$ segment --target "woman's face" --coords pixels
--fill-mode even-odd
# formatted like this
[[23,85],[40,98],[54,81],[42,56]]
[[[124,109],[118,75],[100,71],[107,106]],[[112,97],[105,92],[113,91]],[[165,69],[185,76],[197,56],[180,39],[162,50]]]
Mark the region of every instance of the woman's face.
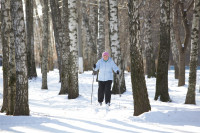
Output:
[[106,55],[104,55],[103,58],[106,62],[108,60],[108,56]]

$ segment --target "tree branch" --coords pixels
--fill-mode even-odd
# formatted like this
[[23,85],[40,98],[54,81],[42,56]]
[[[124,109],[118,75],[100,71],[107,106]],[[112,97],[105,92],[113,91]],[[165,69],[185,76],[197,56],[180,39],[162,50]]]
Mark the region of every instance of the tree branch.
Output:
[[190,10],[193,6],[194,2],[194,0],[190,0],[187,4],[186,11]]
[[185,32],[184,45],[184,49],[185,51],[187,47],[189,42],[190,34],[190,30],[188,21],[187,16],[187,11],[184,10],[184,4],[185,3],[181,2],[180,1],[179,6],[181,14],[181,18],[184,28]]
[[179,2],[180,1],[176,0],[174,4],[174,18],[173,22],[174,28],[175,37],[177,45],[177,46],[180,52],[182,49],[182,47],[181,42],[179,29],[178,24],[178,6]]

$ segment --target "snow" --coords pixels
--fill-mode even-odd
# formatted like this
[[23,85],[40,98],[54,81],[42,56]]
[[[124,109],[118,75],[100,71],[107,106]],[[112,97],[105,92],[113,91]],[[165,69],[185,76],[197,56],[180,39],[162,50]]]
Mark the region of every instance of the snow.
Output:
[[[42,81],[41,76],[41,70],[37,69],[38,78],[33,80],[29,80],[29,98],[30,116],[6,116],[5,113],[0,113],[0,133],[56,133],[69,132],[88,133],[86,132],[94,133],[96,132],[117,133],[121,132],[126,133],[138,133],[142,132],[149,133],[156,133],[160,132],[165,133],[188,133],[186,132],[195,133],[200,132],[200,106],[199,82],[200,70],[198,70],[196,96],[196,105],[185,105],[184,103],[187,91],[189,70],[186,70],[186,85],[182,87],[177,87],[178,80],[174,79],[174,71],[169,69],[169,94],[173,102],[168,102],[166,103],[158,101],[154,101],[156,78],[146,79],[147,86],[151,108],[152,110],[139,116],[133,116],[133,101],[131,83],[130,73],[126,72],[125,74],[127,91],[119,97],[119,95],[112,95],[111,105],[108,110],[105,104],[99,106],[97,102],[97,90],[98,86],[97,82],[94,82],[93,102],[91,105],[91,96],[93,76],[91,71],[87,71],[82,74],[79,74],[79,78],[80,96],[76,99],[69,100],[66,95],[58,95],[60,88],[59,77],[59,73],[57,69],[48,73],[48,90],[41,90],[41,85]],[[0,109],[2,105],[3,90],[2,87],[2,67],[0,67]]]

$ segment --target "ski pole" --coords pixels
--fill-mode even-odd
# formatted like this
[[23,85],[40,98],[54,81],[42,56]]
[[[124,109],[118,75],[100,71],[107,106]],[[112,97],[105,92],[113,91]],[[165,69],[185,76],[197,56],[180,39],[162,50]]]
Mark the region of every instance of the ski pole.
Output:
[[93,92],[93,88],[94,78],[94,72],[93,75],[92,87],[91,100],[91,105],[92,103]]

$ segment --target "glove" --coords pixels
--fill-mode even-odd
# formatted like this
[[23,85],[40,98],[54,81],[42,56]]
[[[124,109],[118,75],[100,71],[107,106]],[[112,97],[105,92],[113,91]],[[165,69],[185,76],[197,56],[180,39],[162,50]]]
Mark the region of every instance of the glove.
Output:
[[116,73],[119,74],[119,73],[118,69]]
[[94,70],[96,68],[96,64],[94,64],[93,66]]
[[97,75],[97,71],[94,71],[94,69],[92,75]]

